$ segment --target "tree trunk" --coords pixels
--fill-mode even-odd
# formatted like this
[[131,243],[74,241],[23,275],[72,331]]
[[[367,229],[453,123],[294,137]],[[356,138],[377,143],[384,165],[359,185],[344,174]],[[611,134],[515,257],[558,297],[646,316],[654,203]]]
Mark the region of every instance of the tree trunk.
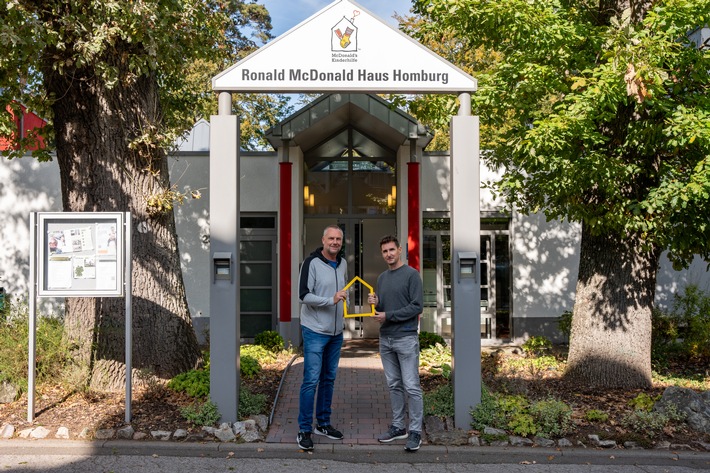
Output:
[[583,225],[580,259],[580,266],[573,313],[568,362],[565,378],[580,385],[607,388],[642,388],[651,386],[651,319],[659,254],[658,248],[646,249],[638,236],[619,237],[610,235],[593,236]]
[[[138,136],[155,134],[160,124],[161,114],[155,77],[121,78],[114,88],[108,89],[94,70],[78,69],[61,74],[47,66],[44,74],[47,90],[57,99],[53,106],[57,157],[60,171],[64,211],[130,211],[133,218],[132,248],[133,316],[133,365],[136,370],[145,370],[165,379],[195,367],[200,355],[187,304],[180,265],[174,217],[172,211],[148,214],[146,202],[149,197],[170,190],[167,160],[164,152],[149,139],[145,145],[128,147]],[[125,300],[117,298],[67,298],[64,335],[78,348],[75,359],[80,367],[87,370],[88,384],[94,389],[119,389],[125,384]],[[139,222],[144,228],[137,230]]]

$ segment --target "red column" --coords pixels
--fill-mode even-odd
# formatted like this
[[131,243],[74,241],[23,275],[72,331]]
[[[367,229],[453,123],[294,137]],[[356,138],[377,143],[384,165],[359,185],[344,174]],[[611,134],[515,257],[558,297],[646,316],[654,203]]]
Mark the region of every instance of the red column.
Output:
[[279,289],[279,320],[282,322],[291,322],[292,318],[291,309],[291,289],[292,285],[291,276],[291,260],[292,222],[292,163],[288,162],[281,162],[279,166],[280,189],[279,198],[279,265],[278,271]]
[[419,271],[420,269],[420,245],[421,239],[420,216],[420,163],[412,162],[407,163],[408,177],[408,252],[408,265]]

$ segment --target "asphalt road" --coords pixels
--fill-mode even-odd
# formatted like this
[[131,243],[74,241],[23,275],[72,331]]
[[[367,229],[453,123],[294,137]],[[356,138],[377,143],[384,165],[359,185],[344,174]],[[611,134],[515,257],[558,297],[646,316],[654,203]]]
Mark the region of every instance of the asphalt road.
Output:
[[583,473],[686,473],[710,470],[710,454],[686,451],[565,449],[473,447],[450,447],[428,446],[415,453],[404,452],[401,446],[370,446],[330,445],[307,454],[290,445],[256,444],[151,442],[111,441],[106,442],[2,440],[0,444],[0,472],[87,473],[242,472],[291,473],[299,472],[336,471],[344,473],[392,473],[406,471],[419,471],[429,473],[453,473],[474,471],[478,473]]

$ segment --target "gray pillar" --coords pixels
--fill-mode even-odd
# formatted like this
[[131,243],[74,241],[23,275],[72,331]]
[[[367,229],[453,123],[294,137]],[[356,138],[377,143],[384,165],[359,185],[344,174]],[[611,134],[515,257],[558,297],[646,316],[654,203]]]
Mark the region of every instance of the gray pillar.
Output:
[[451,208],[452,308],[452,358],[455,415],[454,420],[456,428],[469,429],[471,422],[470,410],[480,402],[481,392],[480,282],[480,180],[479,157],[479,118],[470,115],[470,95],[460,94],[461,108],[458,116],[452,117],[451,126]]
[[217,406],[223,422],[234,422],[238,421],[239,375],[239,342],[240,336],[238,279],[239,269],[239,118],[231,113],[231,94],[222,92],[219,98],[219,115],[211,117],[210,132],[210,182],[209,191],[211,271],[210,276],[210,398]]

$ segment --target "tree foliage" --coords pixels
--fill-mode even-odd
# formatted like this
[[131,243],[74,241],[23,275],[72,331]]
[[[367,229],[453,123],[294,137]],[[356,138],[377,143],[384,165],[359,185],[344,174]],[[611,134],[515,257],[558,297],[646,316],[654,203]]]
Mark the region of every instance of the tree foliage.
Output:
[[[166,156],[178,137],[191,128],[197,118],[209,116],[216,108],[209,79],[269,39],[270,19],[263,5],[240,0],[11,0],[0,4],[0,106],[19,107],[20,102],[49,122],[44,132],[48,148],[34,153],[39,159],[51,159],[50,151],[55,151],[60,173],[64,211],[128,211],[144,230],[133,225],[132,250],[134,366],[167,378],[193,367],[200,356],[186,301],[172,205],[184,197],[170,184]],[[68,298],[65,319],[65,336],[76,348],[75,359],[87,372],[87,384],[99,388],[120,388],[126,375],[123,361],[123,302],[117,299]],[[243,107],[245,144],[256,147],[260,139],[257,124],[263,116],[273,120],[274,97],[252,97]],[[0,134],[10,136],[16,130],[9,113],[0,113]],[[32,140],[21,140],[8,156],[21,157]]]
[[613,2],[446,0],[417,0],[414,10],[425,19],[415,31],[423,41],[443,35],[456,38],[463,48],[483,48],[496,62],[470,62],[480,87],[473,98],[473,112],[482,116],[483,148],[491,150],[490,164],[507,170],[497,189],[522,211],[542,211],[550,218],[565,218],[583,223],[591,233],[638,234],[647,243],[669,250],[672,261],[679,267],[689,263],[696,253],[710,261],[710,103],[709,91],[710,51],[697,49],[688,39],[688,33],[710,23],[710,1],[669,0],[656,2],[646,11],[646,3],[631,2],[629,9],[621,9]]
[[[17,115],[21,103],[49,122],[43,133],[49,144],[48,149],[35,151],[35,156],[43,160],[49,160],[53,142],[53,102],[58,99],[48,94],[44,82],[47,70],[69,78],[77,69],[90,69],[108,89],[131,84],[141,77],[154,76],[158,84],[162,111],[160,122],[146,128],[146,133],[136,138],[136,144],[144,142],[170,149],[176,139],[190,129],[197,119],[216,113],[217,107],[209,79],[244,57],[271,38],[270,16],[263,5],[243,0],[172,0],[165,2],[154,0],[125,1],[117,0],[85,0],[69,1],[10,0],[0,5],[0,44],[4,53],[0,56],[0,106],[13,108]],[[288,100],[281,96],[243,94],[235,97],[235,112],[242,116],[242,134],[246,148],[264,147],[263,129],[288,110]],[[0,113],[0,136],[11,137],[16,131],[10,113]],[[34,137],[19,138],[15,150],[9,153],[9,157],[19,157],[32,147]]]

